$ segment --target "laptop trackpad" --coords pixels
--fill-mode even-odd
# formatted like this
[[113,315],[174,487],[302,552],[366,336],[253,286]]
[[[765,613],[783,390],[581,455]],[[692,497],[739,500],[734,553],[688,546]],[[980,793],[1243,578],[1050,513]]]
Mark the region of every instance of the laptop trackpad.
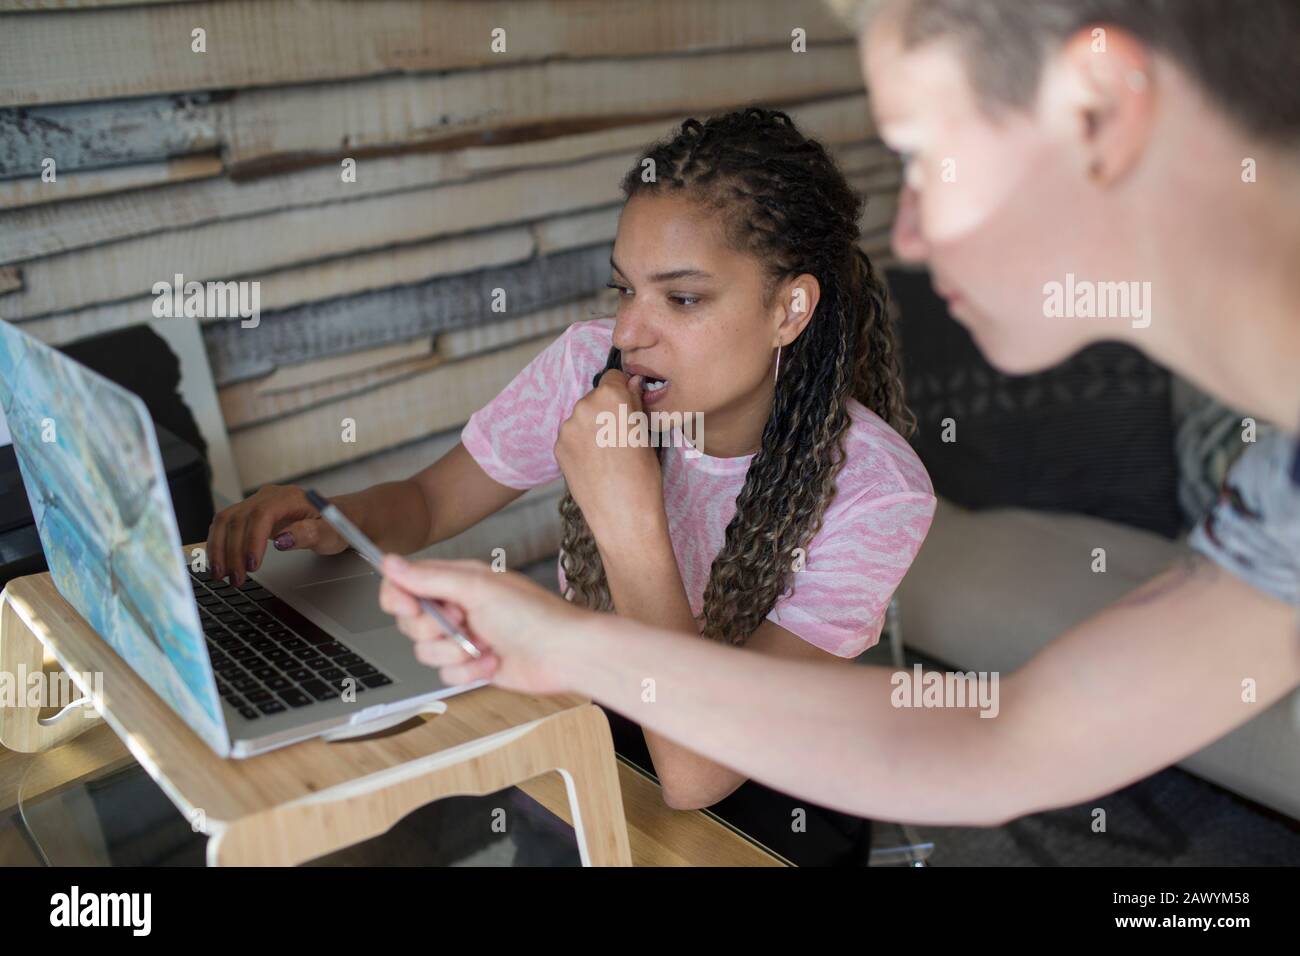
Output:
[[296,593],[350,632],[361,633],[394,625],[394,618],[378,607],[378,576],[370,572],[353,578],[329,581],[300,586],[294,589]]

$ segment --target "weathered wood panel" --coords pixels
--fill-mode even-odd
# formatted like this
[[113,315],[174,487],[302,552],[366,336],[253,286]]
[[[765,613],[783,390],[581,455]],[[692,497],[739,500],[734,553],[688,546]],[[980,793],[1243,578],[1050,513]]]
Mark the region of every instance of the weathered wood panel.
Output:
[[[265,313],[280,311],[293,306],[396,285],[411,284],[436,277],[525,260],[532,255],[536,244],[527,227],[510,227],[343,257],[274,272],[260,277],[260,306]],[[71,311],[23,322],[23,330],[53,345],[97,331],[117,328],[152,319],[153,295]],[[203,319],[205,324],[218,320]]]
[[156,97],[99,104],[78,104],[50,107],[24,107],[0,109],[0,179],[29,176],[40,177],[44,159],[54,158],[57,172],[166,160],[188,154],[214,151],[220,144],[218,126],[221,121],[221,105],[206,93],[167,97]]
[[227,161],[234,166],[315,155],[320,157],[417,144],[432,144],[490,130],[505,131],[608,120],[675,116],[685,112],[716,110],[753,102],[784,103],[858,92],[862,83],[855,44],[828,44],[813,55],[792,53],[789,49],[733,51],[682,57],[658,57],[637,61],[634,71],[622,60],[562,61],[436,76],[407,76],[333,84],[245,91],[228,101],[223,117]]
[[426,338],[283,367],[268,376],[226,386],[219,391],[223,418],[230,430],[268,421],[344,395],[356,394],[446,362],[468,358],[558,332],[574,322],[611,315],[613,302],[608,296],[594,296],[516,318],[486,323],[439,335],[436,343]]
[[192,229],[134,238],[99,249],[79,250],[25,264],[26,289],[0,297],[0,313],[17,320],[147,294],[155,284],[181,272],[187,281],[252,279],[276,269],[335,256],[604,205],[619,198],[618,181],[635,156],[600,157],[564,167],[512,172],[463,183],[272,213],[257,220],[220,221]]
[[[52,182],[45,182],[38,178],[0,181],[0,211],[8,211],[89,198],[219,176],[224,171],[220,159],[215,156],[192,156],[158,163],[145,163],[93,171],[62,173]],[[0,222],[0,237],[24,226]]]
[[[256,381],[255,386],[257,394],[269,394],[290,392],[300,388],[351,376],[411,360],[424,358],[434,354],[434,345],[432,339],[422,338],[407,342],[388,345],[280,368],[264,378]],[[249,386],[255,383],[242,383]]]
[[[481,173],[561,163],[635,149],[664,136],[686,117],[508,146],[465,149],[443,153],[368,158],[359,163],[356,182],[343,182],[338,167],[331,165],[268,176],[248,183],[223,178],[187,184],[168,189],[146,190],[0,213],[0,263],[10,263],[148,234],[297,207],[341,201],[464,180]],[[847,140],[861,140],[868,124],[866,98],[857,96],[792,108],[791,115],[809,135],[821,139],[844,157],[845,168],[861,168],[867,157],[860,146],[849,148]],[[34,197],[57,194],[64,186],[31,180],[15,182]],[[143,167],[154,171],[185,163],[206,167],[215,160],[205,157]],[[107,174],[76,173],[64,176],[61,182]],[[124,177],[133,166],[111,172]]]
[[443,365],[445,359],[431,352],[427,355],[407,359],[304,385],[291,390],[265,392],[246,387],[249,383],[242,383],[222,389],[219,396],[224,420],[230,430],[272,421],[319,406],[327,402],[361,394]]
[[874,197],[868,201],[864,214],[859,223],[863,235],[871,235],[880,229],[888,229],[895,217],[897,209],[897,198],[892,195]]
[[[85,9],[147,5],[155,4],[159,0],[0,0],[0,14],[4,14],[34,10],[56,10],[71,11]],[[198,0],[166,0],[171,3],[192,3]]]
[[[25,266],[25,288],[0,296],[0,314],[13,321],[89,306],[82,300],[93,297],[123,300],[140,297],[128,306],[118,306],[125,317],[144,317],[143,296],[157,282],[182,272],[187,281],[248,277],[254,268],[281,269],[302,260],[319,260],[385,245],[385,241],[421,239],[421,234],[454,232],[520,216],[545,216],[564,211],[557,206],[594,207],[618,197],[616,182],[632,159],[624,156],[597,159],[562,170],[543,169],[507,174],[508,182],[479,181],[332,206],[296,209],[266,217],[253,232],[260,242],[248,242],[248,221],[219,222],[180,234],[164,233],[32,262]],[[897,176],[890,168],[863,177],[849,176],[855,186],[888,191],[896,188]],[[353,271],[345,271],[325,283],[342,292],[350,281],[364,281],[368,269],[359,264]],[[392,263],[396,272],[405,265],[401,256]]]
[[[413,286],[406,286],[290,310],[263,318],[258,328],[244,328],[236,321],[205,326],[204,335],[215,379],[220,386],[269,373],[281,365],[341,354],[487,321],[518,316],[589,295],[607,281],[609,246],[602,245],[565,252],[505,267],[446,277]],[[492,311],[496,288],[505,290],[505,314]]]
[[[274,272],[261,277],[261,308],[266,312],[280,311],[293,306],[396,285],[412,284],[447,274],[470,271],[525,260],[535,252],[544,254],[614,238],[622,203],[615,203],[589,211],[539,220],[525,227],[510,227],[352,255]],[[152,295],[140,298],[67,312],[24,322],[24,330],[53,345],[94,333],[151,320]],[[900,172],[896,160],[886,151],[887,165],[876,166],[882,146],[845,148],[842,163],[847,172],[862,164],[872,171],[853,180],[875,203],[877,194],[889,196],[898,189]],[[7,285],[0,280],[0,294],[22,287],[18,275],[11,272]]]
[[[331,401],[301,413],[235,431],[230,440],[240,474],[247,487],[256,487],[271,481],[280,482],[393,447],[464,422],[470,414],[495,396],[522,367],[554,339],[549,335],[512,348],[445,365],[360,394]],[[355,421],[355,441],[343,441],[343,420]]]
[[439,334],[434,343],[434,350],[446,360],[451,361],[509,346],[525,340],[546,334],[559,332],[575,322],[614,317],[617,307],[616,295],[608,289],[599,294],[516,318],[474,325],[454,331]]
[[437,75],[404,76],[351,82],[251,90],[220,98],[204,93],[58,106],[0,108],[0,179],[40,174],[42,159],[54,157],[63,171],[159,160],[223,147],[227,165],[244,172],[415,147],[442,148],[488,141],[543,138],[569,131],[624,125],[633,121],[728,109],[750,102],[788,103],[861,93],[856,47],[842,42],[805,55],[778,50],[746,50],[644,59],[631,72],[624,61],[551,62]]
[[[820,42],[851,40],[851,33],[817,0],[715,0],[702,4],[694,0],[567,0],[562,7],[528,0],[372,0],[229,0],[66,14],[35,12],[7,17],[0,32],[0,106],[104,99],[201,90],[268,86],[401,73],[472,69],[554,58],[612,57],[752,46],[789,45],[792,27],[803,27],[814,50]],[[206,30],[206,54],[191,51],[191,31],[198,26]],[[493,29],[505,29],[505,49],[493,50]]]

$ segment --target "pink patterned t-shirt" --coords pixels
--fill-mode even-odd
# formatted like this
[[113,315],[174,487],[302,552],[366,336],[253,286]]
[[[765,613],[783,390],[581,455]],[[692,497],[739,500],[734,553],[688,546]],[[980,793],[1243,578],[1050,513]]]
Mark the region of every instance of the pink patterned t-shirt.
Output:
[[[928,474],[910,446],[879,417],[855,401],[849,404],[851,424],[845,438],[845,463],[837,477],[837,496],[825,512],[823,526],[808,547],[803,568],[790,576],[791,593],[778,601],[767,618],[821,649],[842,657],[853,657],[878,641],[889,601],[922,544],[937,505]],[[539,355],[496,397],[470,418],[461,435],[464,446],[489,476],[509,488],[528,489],[563,477],[553,452],[559,430],[605,363],[611,346],[613,320],[577,322]],[[666,447],[662,455],[664,497],[671,542],[693,614],[699,619],[712,563],[721,547],[752,457],[716,458],[681,447]]]

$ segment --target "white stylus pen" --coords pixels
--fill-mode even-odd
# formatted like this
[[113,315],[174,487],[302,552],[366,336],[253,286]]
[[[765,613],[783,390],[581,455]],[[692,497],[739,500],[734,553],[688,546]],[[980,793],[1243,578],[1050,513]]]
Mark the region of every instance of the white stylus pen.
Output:
[[[314,490],[307,490],[306,495],[310,503],[320,511],[322,518],[330,523],[356,552],[382,573],[383,552],[335,506]],[[473,658],[481,658],[481,651],[456,627],[446,617],[433,602],[424,597],[415,597],[424,612],[431,616],[460,647]]]

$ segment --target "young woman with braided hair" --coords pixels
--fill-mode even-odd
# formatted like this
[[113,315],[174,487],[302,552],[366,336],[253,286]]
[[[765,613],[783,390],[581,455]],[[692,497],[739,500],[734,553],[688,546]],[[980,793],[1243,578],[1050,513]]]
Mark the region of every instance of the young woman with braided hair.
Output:
[[[673,137],[651,148],[624,178],[625,206],[611,264],[620,300],[618,322],[580,325],[570,329],[566,371],[527,371],[497,402],[550,379],[584,380],[604,365],[617,367],[575,405],[554,449],[542,447],[530,483],[562,470],[570,488],[563,502],[562,580],[567,596],[581,605],[781,656],[829,659],[854,657],[877,639],[885,607],[924,538],[936,502],[924,469],[896,431],[908,428],[883,287],[857,244],[862,205],[820,143],[808,139],[778,110],[748,109],[701,122],[689,119]],[[708,807],[800,863],[862,862],[871,834],[866,822],[785,798],[729,770],[609,712],[619,752],[657,770],[671,806]],[[694,459],[670,447],[659,461],[647,448],[616,451],[596,447],[598,420],[622,405],[641,410],[643,400],[652,411],[703,413],[703,456]],[[475,419],[466,429],[465,443],[490,473],[495,471]],[[642,393],[646,377],[666,383]]]
[[[334,499],[385,550],[406,554],[458,533],[533,487],[564,477],[561,589],[575,604],[792,661],[849,661],[877,640],[888,603],[925,537],[936,503],[927,474],[900,433],[908,428],[884,288],[858,244],[862,204],[822,145],[804,136],[782,111],[752,108],[700,121],[692,119],[641,157],[621,183],[626,199],[611,260],[611,286],[620,292],[617,318],[575,323],[465,426],[460,445],[416,476]],[[798,863],[863,862],[871,831],[866,821],[790,800],[719,764],[611,713],[618,747],[658,773],[666,802],[679,809],[711,806]],[[260,563],[269,537],[279,547],[334,553],[345,546],[295,487],[270,486],[217,516],[208,543],[216,573],[237,581]],[[601,429],[612,419],[662,413],[654,443],[604,442]],[[647,673],[644,706],[654,708],[654,673]],[[674,423],[703,422],[693,435]]]

